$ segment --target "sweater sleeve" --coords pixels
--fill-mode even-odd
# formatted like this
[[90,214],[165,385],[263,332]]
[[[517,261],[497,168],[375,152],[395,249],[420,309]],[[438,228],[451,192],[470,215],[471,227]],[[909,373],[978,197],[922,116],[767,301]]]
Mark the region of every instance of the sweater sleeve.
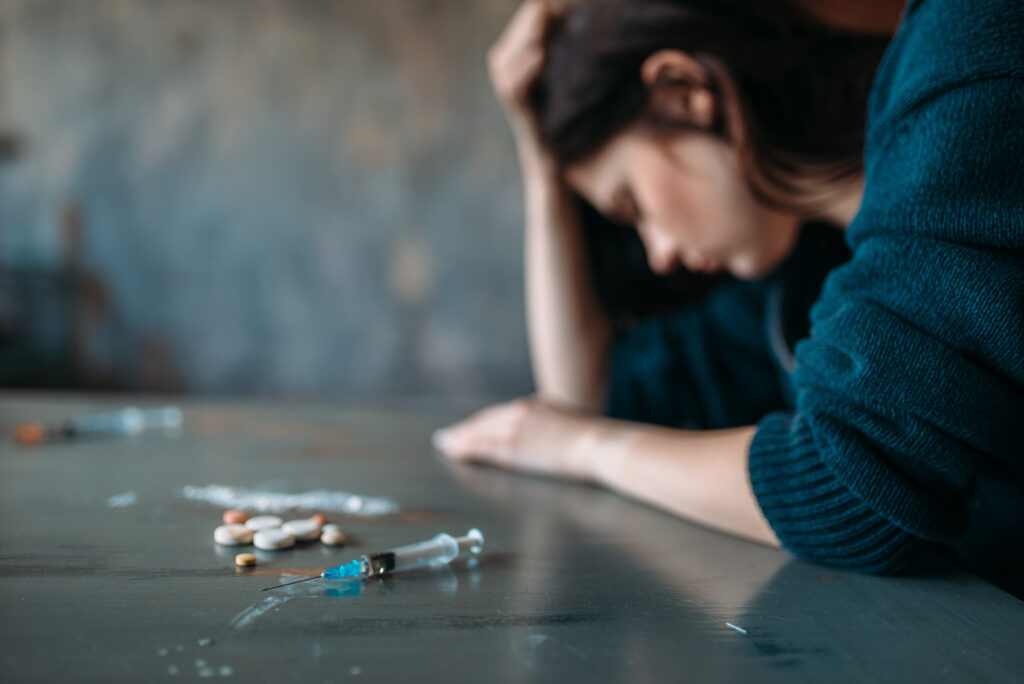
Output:
[[[875,102],[875,128],[869,126],[864,201],[848,233],[853,259],[830,275],[812,312],[811,334],[796,347],[796,410],[767,415],[760,423],[749,453],[751,482],[760,507],[785,548],[806,559],[873,572],[893,572],[905,567],[928,543],[955,544],[970,524],[970,501],[981,475],[1024,480],[1020,446],[1024,441],[1024,213],[1024,81],[1021,77],[1021,11],[977,13],[972,18],[1002,28],[987,36],[921,31],[905,39],[879,75],[891,81],[892,95]],[[924,57],[923,49],[942,52],[944,39],[951,45],[949,59]],[[922,76],[913,70],[914,60],[933,69]],[[934,11],[917,22],[941,21]]]

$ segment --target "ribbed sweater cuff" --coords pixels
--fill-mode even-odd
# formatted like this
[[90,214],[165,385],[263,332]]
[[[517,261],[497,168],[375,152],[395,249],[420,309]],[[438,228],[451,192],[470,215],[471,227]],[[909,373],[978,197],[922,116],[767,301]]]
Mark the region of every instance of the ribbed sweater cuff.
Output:
[[751,446],[749,457],[749,471],[754,492],[762,511],[784,548],[802,559],[868,572],[891,573],[903,569],[913,560],[921,542],[868,507],[837,478],[822,458],[809,427],[797,412],[776,412],[761,420]]

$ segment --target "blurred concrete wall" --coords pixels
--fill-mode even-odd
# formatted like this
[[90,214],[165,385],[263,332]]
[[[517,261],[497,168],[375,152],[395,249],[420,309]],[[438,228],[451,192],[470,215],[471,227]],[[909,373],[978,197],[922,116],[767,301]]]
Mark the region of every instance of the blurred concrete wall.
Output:
[[310,395],[352,397],[404,394],[484,398],[530,390],[522,306],[520,185],[511,141],[487,81],[484,54],[517,4],[516,0],[3,0],[0,4],[0,130],[18,140],[19,155],[0,167],[0,268],[59,269],[76,239],[83,282],[74,350],[79,381],[83,386],[210,393]]

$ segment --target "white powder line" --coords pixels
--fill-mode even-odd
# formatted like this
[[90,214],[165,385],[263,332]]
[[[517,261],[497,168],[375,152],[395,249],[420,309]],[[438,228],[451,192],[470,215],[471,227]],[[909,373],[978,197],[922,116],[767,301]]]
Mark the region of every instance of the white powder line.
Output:
[[318,490],[297,494],[293,494],[216,485],[198,486],[188,485],[183,488],[183,495],[189,499],[204,501],[225,508],[238,508],[251,511],[278,513],[294,509],[326,512],[330,511],[368,517],[394,514],[400,511],[397,503],[391,499],[383,497],[368,497],[346,492],[337,492]]
[[115,508],[119,508],[128,507],[136,504],[138,499],[136,492],[131,491],[111,496],[107,501],[108,507]]

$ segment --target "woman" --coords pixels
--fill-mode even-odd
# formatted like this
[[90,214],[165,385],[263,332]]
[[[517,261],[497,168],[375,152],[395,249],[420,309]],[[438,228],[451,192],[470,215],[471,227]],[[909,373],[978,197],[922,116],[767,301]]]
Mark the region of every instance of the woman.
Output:
[[[786,549],[805,559],[872,572],[898,572],[928,549],[949,550],[994,580],[1019,592],[1024,532],[1024,267],[1024,10],[1011,0],[912,0],[873,82],[860,168],[860,136],[841,144],[848,120],[820,127],[807,110],[848,94],[849,82],[832,82],[836,72],[812,61],[854,39],[827,29],[788,6],[758,1],[592,0],[563,13],[537,1],[525,4],[491,53],[492,77],[515,133],[525,180],[527,284],[531,347],[539,396],[489,408],[436,436],[439,448],[449,456],[596,483],[733,535]],[[766,278],[792,254],[802,222],[813,217],[844,226],[852,258],[831,272],[812,311],[808,335],[796,346],[789,405],[739,427],[695,431],[599,417],[595,413],[619,392],[615,331],[589,283],[573,193],[617,220],[635,225],[653,271],[668,272],[679,264],[694,272],[725,271],[741,279]],[[864,61],[869,52],[850,47],[849,58]],[[580,70],[603,73],[598,80],[580,77]]]

